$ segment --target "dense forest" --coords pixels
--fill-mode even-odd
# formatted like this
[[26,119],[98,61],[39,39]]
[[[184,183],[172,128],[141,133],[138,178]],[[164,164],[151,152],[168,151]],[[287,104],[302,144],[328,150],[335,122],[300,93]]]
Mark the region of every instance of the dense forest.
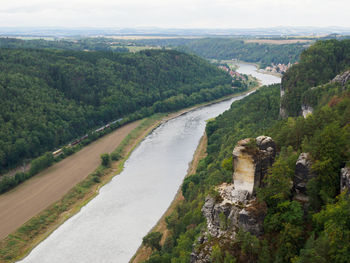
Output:
[[232,38],[205,38],[201,39],[160,39],[140,40],[136,42],[146,45],[154,45],[175,47],[180,50],[198,55],[210,59],[228,60],[235,59],[242,60],[248,62],[261,63],[262,67],[266,67],[272,63],[277,64],[281,63],[284,64],[293,63],[297,62],[301,52],[305,49],[305,43],[285,44],[280,45],[260,43],[248,43],[243,40]]
[[243,39],[235,38],[222,38],[216,37],[214,38],[200,38],[196,39],[186,38],[174,38],[148,39],[130,40],[120,39],[96,38],[61,39],[48,41],[43,39],[29,40],[25,40],[9,38],[0,38],[0,48],[47,49],[73,50],[77,51],[90,50],[104,51],[123,52],[128,52],[128,47],[138,46],[157,47],[176,49],[183,52],[190,53],[209,59],[229,60],[236,59],[249,62],[260,63],[263,68],[272,64],[283,64],[294,63],[298,61],[301,52],[306,48],[307,44],[303,43],[285,44],[278,45],[274,44],[247,42]]
[[301,105],[308,105],[313,106],[317,105],[317,97],[320,97],[324,92],[319,92],[325,88],[314,89],[315,87],[328,82],[338,74],[350,67],[350,40],[336,41],[338,40],[331,40],[327,41],[319,41],[301,54],[299,64],[293,66],[282,78],[282,87],[285,91],[285,95],[282,100],[282,107],[285,108],[287,115],[292,116],[296,116],[300,114],[301,110]]
[[[275,162],[265,177],[263,186],[257,190],[257,203],[265,213],[263,224],[263,235],[257,236],[239,229],[235,237],[229,241],[217,238],[207,239],[212,245],[209,253],[211,262],[220,263],[248,262],[273,263],[331,262],[340,263],[350,262],[350,201],[349,192],[340,192],[340,169],[350,164],[350,80],[345,83],[334,83],[325,85],[314,104],[314,113],[304,118],[300,116],[280,119],[279,115],[280,91],[279,85],[266,86],[240,101],[234,102],[229,110],[207,124],[206,132],[208,137],[207,156],[201,160],[196,172],[185,179],[182,188],[182,193],[185,199],[166,220],[168,229],[170,233],[163,244],[159,246],[160,233],[150,233],[143,242],[154,250],[147,263],[179,263],[190,262],[192,252],[200,247],[194,245],[207,226],[201,210],[208,194],[216,198],[215,187],[223,182],[232,182],[232,151],[238,140],[249,137],[254,138],[262,134],[270,136],[276,141],[278,152]],[[295,199],[293,187],[297,158],[302,151],[309,154],[312,162],[311,171],[314,175],[305,186],[308,199],[307,205]],[[338,54],[334,48],[329,53],[329,46],[344,46],[348,42],[336,42],[332,40],[317,44],[308,51],[308,61],[301,60],[300,64],[306,63],[310,66],[317,67],[319,62],[317,52],[327,52],[329,61]],[[323,71],[314,71],[313,79],[320,83],[329,82],[335,73],[324,76]],[[300,72],[292,68],[288,75],[291,78],[298,78],[293,73]],[[226,215],[222,214],[223,229],[227,226]],[[331,69],[334,72],[344,69],[344,65],[339,65],[340,69]],[[342,61],[342,57],[336,57],[335,61]],[[348,52],[339,54],[350,56]]]
[[9,49],[0,49],[0,172],[17,164],[24,159],[36,157],[47,151],[51,151],[67,143],[75,138],[82,136],[95,127],[99,127],[109,121],[116,120],[122,117],[129,121],[147,116],[157,112],[168,112],[202,102],[212,100],[239,91],[232,88],[232,77],[198,57],[185,54],[177,51],[153,50],[145,51],[134,54],[128,53],[104,52],[85,52],[61,50]]
[[125,47],[116,47],[112,48],[110,44],[110,40],[102,38],[88,38],[70,39],[48,40],[41,39],[25,40],[13,38],[0,38],[0,48],[35,49],[52,49],[69,50],[82,51],[86,50],[105,51],[124,52],[128,52],[128,49]]

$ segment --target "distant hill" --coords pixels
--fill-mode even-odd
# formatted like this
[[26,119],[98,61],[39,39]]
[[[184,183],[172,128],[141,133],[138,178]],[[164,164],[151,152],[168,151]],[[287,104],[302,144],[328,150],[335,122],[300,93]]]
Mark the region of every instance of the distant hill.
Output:
[[296,116],[301,114],[302,109],[302,105],[308,105],[313,106],[318,103],[315,101],[320,94],[320,89],[316,90],[315,89],[318,85],[325,84],[333,79],[337,75],[350,68],[350,40],[344,40],[340,41],[336,40],[329,40],[325,41],[319,41],[301,54],[299,64],[293,66],[282,78],[282,92],[285,93],[281,102],[281,108],[287,116]]

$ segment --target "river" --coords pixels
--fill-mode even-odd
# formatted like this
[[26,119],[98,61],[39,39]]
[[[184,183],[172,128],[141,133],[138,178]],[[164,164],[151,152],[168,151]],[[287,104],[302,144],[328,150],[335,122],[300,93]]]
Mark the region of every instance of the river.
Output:
[[[85,263],[106,262],[127,263],[136,251],[142,241],[142,237],[154,226],[170,204],[183,180],[196,148],[205,128],[205,120],[215,117],[229,108],[233,101],[239,100],[245,96],[241,96],[212,105],[199,108],[164,123],[147,136],[133,152],[125,163],[124,170],[109,183],[100,189],[99,195],[82,208],[80,212],[69,219],[42,242],[21,262],[28,263]],[[280,83],[280,78],[270,75],[259,73],[254,65],[238,63],[240,67],[237,71],[246,74],[250,74],[260,79],[263,84]]]

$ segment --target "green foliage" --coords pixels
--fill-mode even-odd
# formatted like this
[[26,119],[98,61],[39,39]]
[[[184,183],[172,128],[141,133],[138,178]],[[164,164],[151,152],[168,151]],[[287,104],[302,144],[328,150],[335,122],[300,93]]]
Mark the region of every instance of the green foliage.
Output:
[[[271,122],[275,122],[278,118],[279,102],[279,85],[273,85],[268,87],[263,87],[250,96],[241,100],[233,103],[230,110],[224,113],[212,121],[209,121],[207,126],[208,146],[208,156],[200,161],[195,174],[185,178],[182,186],[182,190],[185,200],[175,210],[171,215],[166,218],[167,228],[173,233],[173,237],[175,241],[172,250],[166,250],[161,253],[161,259],[165,261],[167,257],[171,257],[172,263],[177,262],[189,262],[193,244],[200,231],[205,224],[203,216],[201,211],[205,197],[209,194],[215,198],[219,198],[218,192],[214,190],[214,186],[224,182],[232,182],[232,151],[237,141],[246,137],[255,137],[264,133]],[[212,255],[215,259],[220,260],[225,263],[236,262],[234,254],[227,250],[220,248],[220,253]],[[221,215],[222,228],[227,228],[228,224],[226,215]],[[254,253],[259,247],[255,239],[253,241]],[[247,244],[247,258],[251,250]],[[256,253],[253,258],[257,258]]]
[[49,153],[49,152],[44,155],[35,159],[31,162],[31,167],[29,171],[29,175],[31,176],[37,173],[50,166],[54,161],[54,159],[52,153]]
[[160,244],[159,244],[162,237],[162,234],[159,232],[152,232],[143,237],[143,244],[146,246],[150,247],[151,249],[160,250],[161,248]]
[[220,247],[218,245],[214,245],[212,248],[211,259],[212,262],[215,263],[219,263],[223,262],[223,253],[221,251]]
[[113,152],[110,154],[111,160],[116,161],[120,160],[122,157],[123,156],[119,153],[117,152]]
[[103,153],[105,154],[101,154],[100,159],[101,157],[101,165],[105,167],[109,167],[111,162],[111,158],[109,154],[107,153]]
[[162,247],[162,251],[166,253],[167,253],[171,252],[175,244],[174,237],[171,235],[169,235],[165,240],[163,245]]
[[318,235],[312,234],[306,244],[304,249],[302,249],[300,255],[293,263],[314,262],[329,262],[342,263],[349,262],[350,258],[350,202],[348,194],[343,193],[338,197],[338,201],[334,204],[328,204],[325,209],[322,210],[313,216],[315,222]]
[[259,251],[259,239],[255,236],[241,229],[239,229],[236,239],[239,244],[241,248],[241,250],[248,258],[248,262],[252,262],[257,256]]
[[231,155],[230,157],[223,160],[221,164],[221,167],[225,170],[230,171],[228,172],[233,172],[233,158]]
[[[122,124],[160,112],[166,112],[175,110],[228,95],[235,92],[231,87],[232,78],[228,75],[202,59],[176,51],[164,50],[149,50],[133,54],[95,51],[89,52],[62,50],[6,49],[0,49],[0,96],[2,100],[0,106],[0,172],[2,173],[26,159],[31,159],[39,156],[48,151],[52,151],[82,136],[106,123],[124,117]],[[66,147],[63,154],[68,155],[72,152]],[[92,139],[101,134],[90,133]]]
[[260,199],[265,201],[269,207],[273,207],[284,201],[289,200],[291,194],[290,189],[291,191],[291,181],[293,177],[294,171],[295,162],[297,157],[298,156],[294,155],[294,163],[289,163],[281,157],[276,160],[269,172],[264,179],[264,186],[258,190],[258,195]]
[[183,182],[182,187],[181,186],[183,196],[188,200],[191,196],[192,192],[193,193],[195,186],[196,185],[199,183],[200,179],[198,174],[194,174],[185,178]]
[[282,100],[282,106],[286,109],[289,116],[296,116],[300,114],[302,104],[313,105],[311,106],[317,105],[320,96],[325,93],[328,93],[327,88],[324,92],[318,88],[313,91],[309,89],[326,83],[350,66],[349,54],[350,52],[350,40],[345,40],[341,41],[335,40],[329,40],[327,41],[319,41],[309,48],[302,52],[299,64],[293,65],[283,77],[282,84],[286,92]]
[[12,38],[0,38],[0,48],[10,48],[33,49],[48,49],[71,50],[79,51],[90,50],[97,50],[101,51],[103,50],[107,51],[122,52],[128,52],[128,49],[124,47],[113,48],[108,44],[109,40],[100,38],[95,38],[75,39],[74,41],[66,40],[61,39],[59,40],[50,41],[41,39],[31,40],[24,40]]
[[237,59],[249,62],[259,62],[265,66],[272,64],[272,63],[277,64],[281,63],[288,64],[289,62],[293,63],[297,61],[301,52],[305,49],[305,44],[300,43],[292,44],[285,44],[279,45],[260,43],[247,43],[243,40],[232,38],[203,38],[201,39],[155,39],[134,41],[137,43],[145,45],[166,46],[176,47],[181,50],[191,53],[193,53],[206,58],[225,60]]
[[[295,66],[284,80],[286,85],[289,108],[296,116],[303,99],[312,100],[315,112],[306,118],[293,116],[279,121],[279,85],[265,87],[248,97],[232,104],[231,109],[208,123],[206,130],[208,138],[207,157],[200,161],[195,175],[186,179],[182,189],[186,199],[167,220],[167,228],[174,233],[175,245],[166,255],[172,257],[172,262],[188,262],[191,246],[200,232],[199,227],[206,224],[199,216],[202,203],[208,194],[215,198],[220,199],[215,190],[215,186],[224,182],[232,182],[232,173],[230,162],[233,148],[238,140],[255,137],[262,134],[270,136],[276,141],[279,152],[275,162],[264,179],[262,188],[257,191],[258,202],[267,204],[267,213],[264,220],[264,235],[258,238],[247,232],[239,231],[236,240],[225,244],[220,240],[211,239],[212,249],[211,258],[212,262],[235,262],[234,255],[237,262],[251,262],[270,263],[335,262],[344,263],[350,261],[350,200],[348,195],[339,193],[339,169],[350,163],[350,87],[349,82],[344,86],[334,83],[320,86],[310,91],[309,87],[327,82],[339,72],[349,66],[349,42],[330,41],[323,43],[318,43],[308,51],[304,52],[301,66]],[[293,200],[292,190],[296,159],[302,151],[309,152],[313,163],[312,170],[316,175],[306,186],[309,199],[309,208]],[[227,227],[226,215],[220,214],[220,221],[223,228]],[[254,152],[253,143],[250,150]],[[165,260],[165,254],[160,257]],[[302,94],[307,91],[307,96]]]

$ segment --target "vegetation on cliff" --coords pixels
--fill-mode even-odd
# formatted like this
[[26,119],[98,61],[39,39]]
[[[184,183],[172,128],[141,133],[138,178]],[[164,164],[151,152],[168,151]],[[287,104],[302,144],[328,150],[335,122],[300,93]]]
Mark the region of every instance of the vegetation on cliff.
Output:
[[[185,199],[166,220],[168,229],[173,233],[167,238],[172,240],[171,247],[167,246],[155,251],[151,257],[147,262],[189,262],[193,243],[198,235],[205,226],[205,221],[201,211],[205,198],[208,193],[215,195],[213,187],[223,182],[231,182],[232,178],[232,159],[231,155],[233,148],[237,141],[246,137],[255,137],[265,132],[268,127],[268,124],[278,119],[279,103],[279,85],[274,85],[257,90],[254,94],[232,104],[231,110],[227,111],[208,123],[206,130],[208,137],[207,157],[200,161],[196,173],[186,178],[182,187],[182,191]],[[215,250],[215,257],[220,258],[224,258],[225,253],[218,255],[219,250]],[[228,252],[227,257],[229,258],[231,254]],[[267,103],[258,103],[262,101]]]
[[[340,172],[342,167],[350,165],[350,81],[344,84],[334,83],[320,86],[320,91],[313,105],[315,109],[313,114],[306,117],[291,117],[280,120],[278,115],[279,97],[279,85],[263,88],[243,100],[233,103],[231,109],[208,123],[206,131],[208,136],[207,157],[201,161],[196,173],[185,180],[182,189],[186,199],[167,220],[168,228],[172,232],[173,244],[172,248],[156,250],[147,262],[189,262],[197,237],[207,228],[200,210],[208,193],[215,197],[216,193],[213,187],[223,182],[231,182],[232,178],[231,153],[238,140],[263,134],[270,136],[276,141],[279,151],[276,161],[265,178],[263,186],[258,190],[257,197],[262,207],[266,206],[266,214],[263,225],[264,235],[256,237],[248,232],[238,231],[236,238],[227,241],[216,238],[209,241],[213,244],[209,253],[212,262],[224,263],[233,262],[272,262],[276,263],[327,262],[345,263],[350,261],[350,199],[347,193],[340,190]],[[308,152],[311,159],[311,171],[314,175],[305,185],[307,197],[304,201],[298,200],[293,184],[295,180],[296,162],[301,152]],[[330,46],[345,47],[348,42],[332,42],[318,43],[303,55],[313,62],[308,62],[311,68],[316,68],[319,62],[317,54],[329,51]],[[318,84],[327,83],[339,72],[345,70],[345,62],[325,77],[323,71],[313,71],[312,77]],[[341,57],[349,57],[350,52],[343,50],[338,58],[332,58],[334,53],[329,53],[327,60],[343,61]],[[288,79],[298,79],[299,66],[288,73]],[[297,89],[293,91],[300,98],[305,90]],[[311,74],[302,81],[310,83]],[[313,49],[317,51],[313,57]]]
[[319,89],[314,88],[320,85],[328,83],[332,79],[338,74],[350,67],[350,40],[345,40],[341,41],[335,40],[330,40],[326,41],[319,41],[309,48],[304,51],[300,56],[299,64],[293,66],[282,78],[282,87],[285,92],[281,102],[283,108],[285,109],[288,116],[296,116],[300,115],[301,109],[301,105],[308,105],[315,106],[318,102],[318,98],[324,94],[329,93],[327,89],[322,91],[321,94]]

